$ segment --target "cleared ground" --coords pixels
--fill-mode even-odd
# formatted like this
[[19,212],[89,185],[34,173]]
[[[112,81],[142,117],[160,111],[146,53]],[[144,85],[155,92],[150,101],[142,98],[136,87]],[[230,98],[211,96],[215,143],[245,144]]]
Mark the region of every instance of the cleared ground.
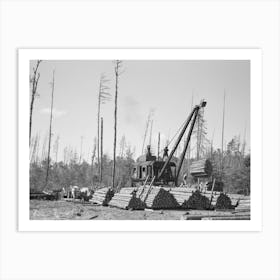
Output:
[[187,219],[193,217],[198,217],[202,215],[206,217],[219,216],[226,216],[231,215],[237,219],[242,216],[243,217],[245,213],[233,214],[230,212],[201,211],[195,210],[190,211],[182,210],[146,210],[134,211],[88,204],[75,201],[76,202],[68,202],[63,200],[55,201],[34,200],[30,200],[30,219],[33,220],[101,220],[174,220]]

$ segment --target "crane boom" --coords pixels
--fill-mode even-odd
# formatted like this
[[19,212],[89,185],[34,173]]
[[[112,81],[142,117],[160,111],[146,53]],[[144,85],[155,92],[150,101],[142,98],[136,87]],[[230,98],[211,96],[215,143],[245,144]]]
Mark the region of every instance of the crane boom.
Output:
[[[181,169],[184,157],[189,143],[191,136],[195,123],[198,113],[200,109],[206,106],[206,101],[202,100],[200,104],[195,106],[188,117],[188,118],[177,139],[175,144],[163,166],[159,173],[158,178],[159,179],[161,178],[164,173],[165,170],[172,158],[182,139],[188,126],[192,119],[193,119],[190,131],[189,132],[185,146],[182,154],[181,154],[178,172],[177,171],[176,178],[176,183],[177,185],[177,180]],[[193,118],[194,115],[194,120]]]

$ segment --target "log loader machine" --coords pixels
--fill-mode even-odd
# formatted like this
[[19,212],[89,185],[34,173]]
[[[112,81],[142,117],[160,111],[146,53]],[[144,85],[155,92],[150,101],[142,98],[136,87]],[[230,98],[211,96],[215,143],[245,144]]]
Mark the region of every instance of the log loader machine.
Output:
[[[154,186],[161,185],[178,186],[178,181],[180,173],[186,153],[197,118],[200,110],[206,106],[206,101],[202,100],[199,105],[196,105],[192,110],[190,114],[184,123],[179,135],[169,155],[167,145],[164,149],[164,153],[162,159],[156,157],[151,154],[150,146],[147,147],[147,154],[139,157],[133,169],[132,176],[132,181],[133,185],[141,185],[143,184],[156,185]],[[184,135],[190,124],[190,126],[187,137],[185,142],[184,147],[179,159],[178,167],[172,159],[174,154],[183,138]]]

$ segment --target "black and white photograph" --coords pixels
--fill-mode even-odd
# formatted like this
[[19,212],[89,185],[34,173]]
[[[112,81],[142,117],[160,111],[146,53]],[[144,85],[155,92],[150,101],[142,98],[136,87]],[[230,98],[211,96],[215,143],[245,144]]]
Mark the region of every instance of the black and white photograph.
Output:
[[66,0],[60,1],[0,0],[0,166],[0,280],[140,280],[144,279],[165,280],[235,280],[280,280],[280,239],[280,189],[279,185],[280,153],[280,74],[280,2],[276,0],[234,0],[126,1]]
[[30,220],[227,220],[250,220],[250,160],[251,156],[250,123],[250,60],[30,60],[29,168]]

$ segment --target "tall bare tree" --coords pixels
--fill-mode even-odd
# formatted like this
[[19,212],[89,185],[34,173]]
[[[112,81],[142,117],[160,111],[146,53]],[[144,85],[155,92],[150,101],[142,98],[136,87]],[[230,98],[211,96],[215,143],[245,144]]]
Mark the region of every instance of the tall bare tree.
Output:
[[110,80],[106,78],[106,76],[103,72],[100,77],[99,87],[98,98],[97,126],[97,154],[98,170],[98,174],[100,178],[100,121],[101,105],[111,100],[111,95],[109,92],[110,88],[108,85],[108,84]]
[[144,153],[145,145],[148,132],[149,127],[152,121],[152,117],[154,113],[154,109],[150,109],[146,123],[144,135],[143,139],[142,150],[142,154]]
[[81,164],[83,156],[83,136],[81,136],[80,149],[79,164]]
[[41,156],[41,162],[43,162],[46,158],[46,148],[48,139],[48,135],[46,134],[44,138],[42,147]]
[[30,162],[33,163],[37,163],[38,159],[38,154],[40,138],[40,134],[37,133],[36,136],[31,138],[30,155]]
[[116,152],[117,134],[117,111],[118,105],[117,107],[118,95],[119,77],[120,73],[121,74],[120,70],[122,66],[122,61],[118,60],[116,60],[115,63],[115,100],[114,119],[114,139],[113,158],[113,162],[112,181],[112,185],[113,189],[115,186],[115,182],[116,164]]
[[56,138],[56,139],[53,146],[53,150],[55,158],[55,162],[57,163],[58,154],[59,146],[59,141],[60,137],[59,134]]
[[241,152],[243,157],[245,156],[246,141],[246,126],[245,124],[243,139],[242,148]]
[[68,163],[68,149],[66,146],[63,150],[63,161],[64,165],[67,165]]
[[158,134],[158,148],[157,155],[157,159],[160,160],[160,131]]
[[220,168],[220,172],[221,178],[222,180],[223,166],[224,149],[224,128],[225,112],[225,105],[226,93],[224,89],[223,104],[223,108],[222,125],[222,132],[221,151]]
[[103,119],[101,116],[101,137],[100,141],[101,139],[100,152],[100,183],[102,183],[103,169]]
[[123,135],[121,139],[119,144],[120,146],[119,156],[122,158],[124,157],[127,144],[126,141],[125,135]]
[[49,133],[48,149],[47,164],[46,177],[44,189],[47,187],[49,175],[50,165],[50,155],[51,145],[52,133],[52,129],[53,111],[53,100],[54,96],[55,78],[55,72],[53,69],[53,75],[51,85],[51,105],[50,116]]
[[152,140],[153,126],[153,120],[151,120],[150,129],[149,145],[151,146],[152,144]]
[[32,119],[34,103],[36,96],[38,96],[37,90],[38,82],[40,77],[40,73],[38,71],[39,66],[42,60],[37,60],[36,66],[34,67],[33,68],[33,72],[31,77],[30,78],[31,90],[31,94],[30,111],[29,128],[29,144],[30,146],[32,132],[31,134],[32,128]]
[[97,140],[98,139],[94,138],[94,142],[92,154],[91,161],[91,167],[92,181],[92,185],[94,185],[94,162],[96,154]]

